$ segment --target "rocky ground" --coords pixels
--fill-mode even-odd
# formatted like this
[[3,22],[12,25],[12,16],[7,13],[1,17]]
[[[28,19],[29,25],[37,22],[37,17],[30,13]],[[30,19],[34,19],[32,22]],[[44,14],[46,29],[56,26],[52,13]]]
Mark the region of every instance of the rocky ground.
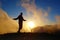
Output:
[[58,33],[51,34],[45,33],[10,33],[2,35],[0,35],[0,40],[60,40],[60,33],[56,32]]

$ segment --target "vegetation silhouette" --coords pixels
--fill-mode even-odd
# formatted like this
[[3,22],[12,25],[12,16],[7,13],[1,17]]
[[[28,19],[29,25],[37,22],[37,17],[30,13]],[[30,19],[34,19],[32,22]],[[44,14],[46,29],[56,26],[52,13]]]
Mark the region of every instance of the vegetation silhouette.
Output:
[[21,28],[22,30],[23,25],[23,21],[27,21],[23,18],[22,14],[23,15],[22,11],[19,16],[16,18],[13,19],[16,20],[18,19],[19,26],[18,33],[20,33]]

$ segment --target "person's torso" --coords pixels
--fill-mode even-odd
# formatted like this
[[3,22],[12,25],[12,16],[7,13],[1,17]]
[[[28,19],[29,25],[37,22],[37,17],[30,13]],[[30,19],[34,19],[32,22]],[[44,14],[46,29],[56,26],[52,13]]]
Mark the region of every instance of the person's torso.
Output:
[[22,16],[18,16],[20,17],[18,18],[19,22],[23,22],[23,17]]

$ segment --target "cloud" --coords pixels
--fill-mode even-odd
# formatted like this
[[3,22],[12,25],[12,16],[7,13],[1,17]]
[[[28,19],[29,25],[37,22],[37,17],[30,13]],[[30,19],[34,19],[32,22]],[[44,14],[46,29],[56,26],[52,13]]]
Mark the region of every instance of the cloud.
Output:
[[56,22],[58,27],[56,28],[60,29],[60,16],[58,15],[56,15],[55,18],[56,18]]
[[0,10],[0,34],[9,33],[13,32],[17,32],[18,28],[18,26],[17,22],[13,20],[8,16],[6,12],[1,9]]
[[56,25],[55,24],[53,25],[47,25],[39,27],[34,28],[32,31],[33,32],[42,33],[40,32],[52,33],[56,32],[58,30]]
[[[48,7],[48,11],[47,11],[42,8],[37,8],[36,3],[35,5],[35,0],[21,0],[21,6],[26,9],[27,13],[28,20],[30,17],[32,21],[33,20],[36,20],[34,21],[38,22],[39,25],[44,25],[46,21],[47,23],[49,19],[48,20],[48,15],[50,14],[48,14],[50,10],[50,7]],[[32,15],[31,16],[31,14],[32,14]]]
[[59,23],[60,25],[60,16],[56,15],[58,16],[55,16],[57,23]]

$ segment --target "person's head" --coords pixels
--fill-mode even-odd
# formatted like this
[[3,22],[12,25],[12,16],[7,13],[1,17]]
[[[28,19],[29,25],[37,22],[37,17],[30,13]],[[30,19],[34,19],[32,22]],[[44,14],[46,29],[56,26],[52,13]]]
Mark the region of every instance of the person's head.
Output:
[[22,11],[20,14],[21,15],[23,15]]

